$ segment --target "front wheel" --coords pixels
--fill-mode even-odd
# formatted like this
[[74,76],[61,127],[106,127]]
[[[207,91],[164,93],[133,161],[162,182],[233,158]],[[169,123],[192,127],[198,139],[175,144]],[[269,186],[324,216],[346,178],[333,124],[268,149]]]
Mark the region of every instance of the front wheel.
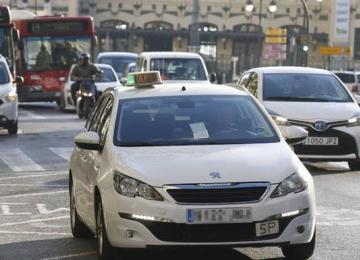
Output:
[[11,121],[7,129],[8,129],[8,133],[11,135],[16,135],[18,131],[18,120],[13,120],[15,121]]
[[93,233],[90,230],[81,220],[77,212],[75,200],[75,196],[74,187],[72,183],[70,183],[71,187],[70,188],[70,211],[71,229],[72,233],[75,238],[90,238],[94,237]]
[[308,243],[302,244],[298,244],[287,246],[285,246],[281,248],[283,253],[286,258],[286,259],[297,260],[304,260],[309,258],[313,255],[315,247],[316,237],[316,232],[315,230],[312,240]]
[[86,119],[87,118],[88,118],[89,115],[93,106],[94,106],[94,102],[93,99],[88,99],[88,98],[84,100],[83,107],[83,113]]
[[[101,260],[110,259],[114,259],[116,255],[118,258],[119,256],[120,255],[116,254],[116,249],[112,246],[111,245],[108,239],[105,224],[103,211],[102,202],[101,204],[101,199],[100,196],[97,200],[96,215],[96,229],[97,245],[97,249],[98,259]],[[122,256],[121,259],[123,259]]]
[[360,161],[348,161],[348,164],[351,171],[360,171]]

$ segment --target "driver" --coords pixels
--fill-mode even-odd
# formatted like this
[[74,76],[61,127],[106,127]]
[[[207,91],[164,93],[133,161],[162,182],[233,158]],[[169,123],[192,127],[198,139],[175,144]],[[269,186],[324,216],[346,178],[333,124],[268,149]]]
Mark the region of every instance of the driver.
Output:
[[76,64],[70,76],[71,80],[75,81],[71,86],[71,95],[73,100],[73,104],[76,105],[76,92],[79,90],[80,86],[80,82],[81,80],[90,79],[94,79],[94,77],[98,76],[102,73],[101,72],[95,65],[90,62],[90,55],[87,53],[82,53],[79,58],[78,64]]

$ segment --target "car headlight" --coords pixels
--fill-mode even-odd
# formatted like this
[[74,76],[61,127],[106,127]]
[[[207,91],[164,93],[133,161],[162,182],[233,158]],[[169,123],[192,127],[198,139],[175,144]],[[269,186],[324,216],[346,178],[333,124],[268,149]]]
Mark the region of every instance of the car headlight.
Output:
[[297,173],[295,173],[287,178],[277,186],[277,187],[271,195],[271,198],[280,197],[280,196],[284,196],[290,193],[297,193],[305,190],[308,186],[307,182]]
[[291,124],[288,120],[287,118],[280,116],[272,116],[273,119],[277,125],[286,126],[290,126]]
[[15,93],[12,93],[8,94],[5,98],[6,101],[11,102],[16,102],[18,97],[17,98],[17,94]]
[[350,119],[349,118],[347,125],[349,127],[360,126],[360,117],[354,117]]
[[155,200],[162,201],[164,200],[160,194],[152,187],[149,185],[130,177],[129,177],[117,172],[116,171],[113,178],[113,182],[115,190],[120,194],[124,196],[133,197],[134,197],[138,196],[148,200]]

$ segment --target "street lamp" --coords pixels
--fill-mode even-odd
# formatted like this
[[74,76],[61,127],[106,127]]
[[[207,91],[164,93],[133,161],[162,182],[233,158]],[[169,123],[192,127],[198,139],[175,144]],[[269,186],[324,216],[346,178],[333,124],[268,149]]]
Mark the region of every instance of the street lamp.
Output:
[[269,12],[272,13],[276,12],[278,8],[276,3],[275,0],[272,0],[270,3],[269,7],[268,8]]
[[245,7],[245,11],[248,12],[252,12],[254,10],[254,6],[252,0],[247,0]]

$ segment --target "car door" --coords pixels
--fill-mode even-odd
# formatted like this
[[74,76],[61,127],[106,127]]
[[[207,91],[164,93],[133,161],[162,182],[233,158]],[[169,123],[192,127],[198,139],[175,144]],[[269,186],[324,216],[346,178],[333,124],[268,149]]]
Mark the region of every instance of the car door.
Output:
[[[99,175],[104,168],[103,165],[108,165],[105,161],[106,159],[103,154],[102,150],[100,151],[88,151],[87,170],[87,179],[88,187],[86,196],[87,206],[87,223],[90,223],[90,225],[95,225],[94,194],[95,186]],[[113,98],[111,94],[106,94],[103,98],[101,106],[101,111],[96,119],[96,122],[91,129],[91,131],[95,131],[99,134],[101,146],[105,145],[105,140],[108,129],[110,122],[110,117],[113,105]]]
[[[90,206],[89,203],[88,195],[91,184],[88,176],[89,168],[89,150],[81,149],[77,147],[75,149],[75,157],[74,159],[76,163],[74,163],[78,166],[72,169],[74,175],[76,179],[75,187],[76,195],[76,203],[78,212],[81,218],[85,220],[88,214],[88,210]],[[104,102],[103,104],[104,98],[100,98],[99,101],[90,115],[86,123],[84,131],[92,131],[97,128],[98,122],[103,108]]]

